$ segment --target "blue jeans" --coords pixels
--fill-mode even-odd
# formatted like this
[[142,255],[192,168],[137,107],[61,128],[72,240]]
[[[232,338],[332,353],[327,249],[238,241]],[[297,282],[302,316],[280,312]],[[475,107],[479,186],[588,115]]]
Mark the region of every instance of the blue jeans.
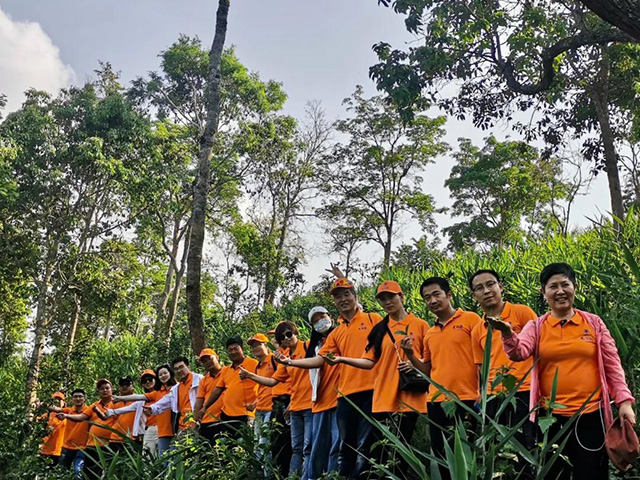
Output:
[[324,473],[333,472],[337,472],[340,443],[340,438],[337,420],[337,408],[335,408],[313,414],[312,423],[312,447],[309,465],[309,480],[318,480]]
[[162,437],[158,438],[158,457],[161,457],[166,451],[170,450],[171,444],[173,437]]
[[340,448],[339,473],[346,478],[357,478],[364,474],[368,467],[368,461],[373,440],[372,424],[351,404],[357,406],[365,415],[372,416],[372,404],[373,390],[352,393],[345,397],[338,398],[337,411],[337,420],[341,443]]
[[77,450],[63,449],[62,454],[60,460],[60,464],[67,469],[73,467],[73,472],[76,477],[81,478],[81,473],[84,467],[85,459],[84,452],[81,450]]
[[264,462],[265,458],[269,460],[271,459],[271,453],[269,448],[270,438],[270,426],[272,414],[272,411],[255,411],[254,432],[255,437],[258,441],[257,449],[257,456],[259,461],[265,465],[263,469],[266,478],[270,476],[269,471],[267,466],[269,462]]
[[308,480],[308,463],[311,451],[312,433],[312,413],[310,408],[302,411],[291,412],[290,416],[291,420],[291,435],[292,455],[290,467],[290,474],[298,471],[301,475],[300,480]]

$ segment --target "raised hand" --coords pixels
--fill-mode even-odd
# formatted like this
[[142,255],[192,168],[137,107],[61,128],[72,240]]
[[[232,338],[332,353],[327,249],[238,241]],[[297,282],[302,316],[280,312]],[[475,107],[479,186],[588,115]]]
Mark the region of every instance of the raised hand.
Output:
[[244,367],[240,366],[239,369],[239,378],[242,380],[249,378],[250,378],[250,372],[247,371]]
[[326,271],[333,274],[336,278],[345,278],[345,276],[338,266],[337,264],[331,263],[330,264],[331,268],[329,269],[325,269],[325,271]]
[[413,346],[411,338],[412,337],[406,336],[401,340],[400,346],[408,357],[412,357],[414,354]]
[[273,355],[274,360],[279,363],[286,364],[290,361],[290,358],[279,351],[275,351]]
[[56,416],[58,420],[65,420],[67,417],[65,413],[61,412],[59,414],[58,412]]
[[503,337],[507,338],[511,337],[512,333],[511,325],[508,323],[496,317],[486,316],[485,319],[494,329],[500,331]]

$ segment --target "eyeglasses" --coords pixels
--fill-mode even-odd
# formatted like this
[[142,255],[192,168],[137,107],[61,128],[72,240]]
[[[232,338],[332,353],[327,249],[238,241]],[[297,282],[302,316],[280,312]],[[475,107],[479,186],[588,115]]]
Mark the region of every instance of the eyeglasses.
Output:
[[479,293],[485,290],[486,289],[490,289],[499,283],[496,281],[489,281],[483,285],[481,284],[477,285],[471,289],[475,293]]
[[285,339],[286,338],[290,338],[295,334],[291,331],[286,331],[288,332],[285,332],[276,339],[279,341],[281,341]]

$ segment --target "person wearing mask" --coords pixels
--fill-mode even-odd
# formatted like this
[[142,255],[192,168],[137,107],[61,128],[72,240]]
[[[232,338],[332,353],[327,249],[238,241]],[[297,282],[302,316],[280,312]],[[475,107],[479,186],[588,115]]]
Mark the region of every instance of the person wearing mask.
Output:
[[[387,314],[382,321],[375,325],[368,336],[368,343],[361,358],[335,357],[332,362],[370,371],[377,364],[377,374],[375,379],[372,409],[374,418],[385,424],[408,445],[411,441],[419,415],[426,412],[427,392],[400,391],[400,369],[412,369],[407,356],[400,346],[402,341],[406,337],[411,339],[414,357],[424,358],[424,339],[429,328],[427,322],[406,311],[404,307],[404,294],[399,284],[394,281],[385,281],[379,285],[376,297]],[[388,463],[388,452],[379,447],[374,457],[382,464]],[[389,468],[396,474],[402,477],[404,469],[401,459],[393,459],[401,462]],[[382,440],[381,435],[377,435],[377,440]]]
[[[69,469],[73,468],[74,475],[79,478],[84,467],[85,458],[84,454],[84,450],[87,443],[90,424],[85,421],[70,421],[66,421],[64,436],[64,441],[62,450],[60,463],[65,469]],[[91,415],[91,409],[85,403],[86,395],[84,389],[76,389],[72,391],[72,406],[53,410],[58,413],[75,414],[84,414],[88,419]]]
[[[292,454],[290,468],[290,474],[295,472],[300,474],[301,480],[308,480],[308,461],[311,450],[311,419],[311,385],[308,372],[291,367],[286,364],[280,364],[271,378],[259,376],[249,370],[241,369],[241,378],[246,378],[265,386],[272,387],[291,378],[291,400],[289,408],[291,419],[291,442]],[[276,340],[287,352],[287,359],[304,359],[308,347],[308,342],[299,341],[299,333],[297,327],[292,322],[284,321],[278,324],[275,332]]]
[[142,385],[145,387],[145,393],[140,395],[117,396],[117,400],[133,402],[140,401],[144,402],[143,412],[147,418],[155,418],[157,423],[158,451],[158,455],[161,456],[170,449],[171,442],[175,434],[173,416],[177,418],[177,414],[170,409],[166,409],[160,414],[154,415],[149,411],[145,412],[144,407],[149,407],[171,393],[173,387],[177,386],[173,369],[168,363],[157,367],[155,371],[147,370],[143,372],[142,377],[148,377],[152,372],[159,381],[155,383],[153,390],[147,392],[148,382]]
[[[370,451],[373,442],[372,425],[359,411],[367,415],[372,415],[373,387],[376,375],[376,367],[370,370],[362,371],[355,369],[341,369],[337,387],[339,394],[336,413],[340,437],[339,474],[347,478],[360,478],[367,468]],[[342,277],[333,282],[330,293],[339,312],[338,325],[329,335],[317,355],[310,358],[290,359],[287,365],[305,369],[320,368],[326,362],[330,362],[332,357],[337,356],[359,358],[368,343],[368,336],[371,330],[382,318],[377,314],[363,312],[359,305],[355,286],[346,278]]]
[[[448,281],[441,277],[432,277],[423,281],[420,288],[420,293],[430,311],[437,317],[433,327],[424,334],[422,358],[415,354],[416,349],[410,336],[403,337],[401,345],[412,364],[435,382],[454,394],[472,410],[479,397],[479,385],[477,368],[474,362],[471,341],[471,333],[474,327],[483,321],[476,313],[453,308],[452,303],[452,292]],[[430,421],[429,429],[432,449],[435,455],[445,459],[444,432],[454,424],[456,419],[461,420],[465,415],[465,410],[457,405],[454,417],[446,415],[441,403],[450,399],[443,392],[431,384],[427,400],[427,409]],[[450,474],[447,469],[440,467],[440,473],[443,479],[450,479]],[[474,419],[470,418],[472,431],[475,427]]]
[[[485,319],[472,330],[472,345],[474,360],[478,367],[482,366],[488,330],[487,317],[499,318],[510,324],[513,331],[519,334],[528,322],[538,319],[535,313],[529,306],[503,301],[503,287],[499,274],[493,270],[482,269],[475,272],[469,279],[469,287],[474,299],[482,309]],[[519,363],[509,359],[504,351],[499,330],[493,330],[492,335],[488,384],[488,393],[498,394],[507,390],[501,382],[495,386],[496,378],[500,373],[514,376],[516,382],[522,381],[515,396],[516,408],[508,408],[496,419],[499,404],[498,400],[488,401],[487,414],[502,424],[513,427],[529,416],[530,389],[530,374],[533,364],[532,357]],[[520,430],[514,437],[529,450],[533,450],[535,446],[535,424],[527,419]],[[532,478],[532,472],[530,472],[524,459],[519,458],[517,468],[523,479]]]
[[159,415],[170,409],[175,415],[175,421],[173,431],[179,433],[195,427],[193,416],[201,375],[190,370],[189,365],[189,360],[183,356],[173,359],[172,365],[178,383],[171,388],[170,392],[151,405],[143,407],[146,415]]
[[579,415],[573,427],[568,429],[556,443],[567,441],[561,453],[567,458],[556,459],[547,477],[557,479],[604,480],[609,478],[607,453],[604,444],[605,431],[612,424],[613,418],[610,402],[612,398],[618,408],[619,416],[635,425],[636,417],[632,406],[635,401],[628,387],[615,343],[602,319],[596,315],[575,308],[576,276],[572,267],[565,263],[553,263],[546,266],[540,274],[541,291],[551,311],[527,325],[517,334],[509,323],[494,317],[487,317],[487,321],[501,333],[504,349],[511,360],[521,361],[534,356],[534,368],[532,373],[530,408],[534,409],[542,398],[542,406],[548,409],[556,375],[555,403],[565,408],[552,408],[551,415],[554,420],[548,431],[548,438],[552,439],[575,414]]
[[[56,411],[52,410],[48,414],[44,414],[44,418],[47,418],[47,429],[48,435],[43,438],[43,442],[41,447],[40,454],[50,459],[51,466],[54,467],[58,465],[60,460],[64,441],[64,433],[67,421],[58,419]],[[65,409],[65,395],[61,392],[56,392],[51,396],[53,404],[52,406],[59,410]]]
[[[336,415],[338,396],[336,389],[341,366],[332,366],[325,362],[320,368],[310,369],[309,373],[312,387],[312,445],[309,463],[309,480],[318,480],[324,473],[338,472],[338,461],[340,445],[340,438]],[[308,313],[308,319],[313,329],[305,358],[311,358],[317,356],[328,336],[335,327],[335,323],[327,309],[321,306],[315,306]]]
[[[202,378],[200,382],[194,412],[200,412],[205,401],[209,396],[219,380],[222,368],[219,362],[219,358],[217,354],[213,349],[205,348],[200,353],[198,360],[205,369],[206,373]],[[200,420],[199,433],[213,445],[216,437],[220,430],[218,423],[220,419],[225,395],[223,393],[218,400],[199,416]]]
[[[255,408],[254,434],[258,441],[258,456],[259,460],[270,459],[269,445],[271,421],[273,406],[273,399],[272,388],[259,384],[255,385],[257,398]],[[251,353],[258,361],[254,373],[259,376],[271,378],[277,369],[277,365],[268,346],[269,340],[263,333],[256,333],[252,338],[247,341],[250,347]],[[270,475],[270,472],[265,468],[264,472],[267,479]]]
[[99,479],[102,475],[102,470],[97,449],[107,445],[111,436],[111,429],[115,419],[106,417],[104,411],[109,408],[113,408],[112,398],[113,394],[112,385],[110,381],[106,379],[99,379],[96,383],[96,387],[98,392],[99,400],[90,405],[88,409],[81,413],[59,413],[57,418],[69,420],[75,422],[83,422],[88,421],[92,422],[87,437],[87,442],[84,452],[85,456],[84,475],[90,480],[94,480]]
[[216,385],[200,410],[196,415],[196,420],[200,420],[206,410],[212,406],[224,392],[225,396],[220,417],[224,433],[234,438],[239,438],[242,427],[248,425],[248,419],[255,414],[248,407],[256,401],[255,386],[251,382],[245,381],[239,374],[244,368],[254,371],[258,363],[255,359],[244,356],[242,339],[238,337],[230,337],[226,343],[227,354],[232,364],[227,366],[223,367]]

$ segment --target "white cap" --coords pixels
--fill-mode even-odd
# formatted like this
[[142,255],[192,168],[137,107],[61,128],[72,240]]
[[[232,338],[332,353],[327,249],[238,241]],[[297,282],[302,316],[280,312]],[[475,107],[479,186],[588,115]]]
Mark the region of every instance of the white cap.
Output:
[[325,308],[321,306],[315,306],[309,311],[308,315],[308,319],[311,324],[312,322],[313,316],[317,313],[324,313],[329,314],[328,310]]

